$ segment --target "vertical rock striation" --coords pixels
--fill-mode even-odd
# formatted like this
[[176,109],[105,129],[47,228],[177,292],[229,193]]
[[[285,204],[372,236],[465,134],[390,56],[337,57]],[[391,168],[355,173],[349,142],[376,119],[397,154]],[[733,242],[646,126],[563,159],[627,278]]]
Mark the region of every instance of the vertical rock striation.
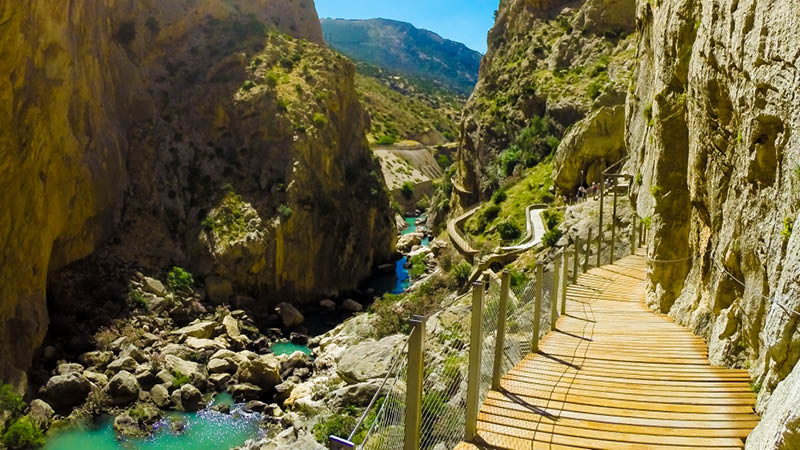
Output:
[[0,379],[23,385],[25,371],[47,328],[46,281],[61,268],[96,251],[100,245],[114,255],[143,266],[159,267],[180,263],[202,276],[220,276],[233,283],[237,290],[267,301],[287,296],[297,300],[353,286],[392,251],[394,228],[386,192],[363,133],[368,121],[354,91],[352,64],[324,48],[313,0],[145,0],[129,3],[38,0],[0,3],[0,190],[0,254]]

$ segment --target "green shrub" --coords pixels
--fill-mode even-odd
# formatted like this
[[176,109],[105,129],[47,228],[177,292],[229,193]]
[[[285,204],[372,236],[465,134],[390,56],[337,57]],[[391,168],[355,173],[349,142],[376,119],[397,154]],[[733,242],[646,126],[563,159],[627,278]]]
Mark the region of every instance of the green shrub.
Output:
[[501,209],[498,205],[494,204],[492,204],[483,211],[483,215],[486,219],[488,223],[496,218],[497,218],[501,210]]
[[278,212],[282,218],[287,219],[288,219],[293,215],[293,211],[289,206],[285,204],[281,204],[278,208]]
[[500,154],[500,158],[499,162],[505,176],[509,176],[512,175],[514,170],[519,163],[521,159],[522,154],[520,149],[515,145],[505,150]]
[[131,289],[128,294],[129,302],[130,300],[130,305],[134,308],[139,308],[143,309],[147,307],[147,302],[143,292],[136,289]]
[[448,168],[452,163],[448,156],[444,154],[439,154],[436,159],[439,166],[444,170]]
[[326,126],[328,122],[326,116],[320,113],[315,113],[313,116],[313,124],[318,128],[322,128]]
[[180,371],[176,369],[173,373],[173,375],[175,379],[174,385],[177,387],[181,387],[184,385],[191,383],[191,378]]
[[563,235],[562,231],[558,228],[552,228],[543,235],[542,241],[545,246],[551,248],[555,246]]
[[413,279],[417,279],[421,277],[425,272],[427,268],[425,262],[425,258],[423,254],[418,254],[411,258],[410,262],[411,268],[409,272],[409,276]]
[[636,184],[641,186],[643,183],[643,178],[641,173],[637,173],[636,178]]
[[422,417],[434,417],[442,413],[446,404],[447,399],[443,393],[437,392],[431,392],[424,395],[422,399]]
[[473,268],[470,264],[464,261],[452,267],[452,273],[458,285],[459,286],[463,286],[468,280],[472,272]]
[[174,266],[169,272],[167,276],[167,286],[174,292],[191,292],[194,281],[191,273],[178,266]]
[[444,362],[443,367],[443,377],[447,380],[447,384],[451,385],[460,382],[462,375],[467,364],[467,359],[465,355],[455,354],[447,357]]
[[587,96],[592,100],[593,100],[600,96],[604,92],[605,88],[605,83],[601,80],[595,80],[591,83],[590,83],[587,89]]
[[783,227],[781,235],[786,241],[791,237],[793,230],[794,219],[787,215],[784,219]]
[[23,416],[12,423],[3,436],[3,444],[10,449],[15,450],[19,450],[31,448],[38,448],[44,446],[45,442],[44,436],[38,425],[31,420],[29,416]]
[[651,186],[650,192],[653,197],[657,199],[661,196],[662,190],[661,186],[657,185],[652,185],[654,186]]
[[504,202],[507,198],[507,193],[503,190],[499,190],[494,193],[492,197],[492,202],[496,205],[498,205]]
[[11,385],[7,384],[2,384],[0,387],[0,411],[6,411],[10,412],[12,416],[15,416],[22,413],[25,409],[26,405],[21,396],[19,396]]
[[393,137],[388,135],[383,135],[378,138],[377,143],[379,145],[392,145],[396,143],[396,138]]
[[516,290],[523,287],[527,284],[528,280],[528,276],[525,272],[514,270],[512,269],[510,273],[510,284],[512,289]]
[[356,418],[348,414],[336,414],[323,421],[316,424],[312,431],[316,440],[320,443],[325,444],[329,443],[329,436],[333,435],[339,437],[348,437],[358,422]]
[[497,229],[502,239],[507,240],[511,240],[519,238],[521,235],[521,231],[517,225],[509,221],[505,221],[498,224]]
[[645,228],[645,229],[649,229],[652,223],[652,217],[648,215],[648,216],[643,217],[641,220]]
[[404,197],[409,200],[413,197],[414,193],[414,187],[412,183],[407,181],[405,182],[404,182],[401,188],[401,192]]

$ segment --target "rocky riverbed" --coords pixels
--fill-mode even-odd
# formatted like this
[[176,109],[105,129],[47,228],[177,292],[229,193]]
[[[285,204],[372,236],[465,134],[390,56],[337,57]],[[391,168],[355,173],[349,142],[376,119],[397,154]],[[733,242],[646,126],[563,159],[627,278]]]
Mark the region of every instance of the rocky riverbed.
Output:
[[[362,408],[370,401],[404,337],[398,334],[376,339],[373,323],[377,316],[364,311],[368,295],[325,299],[300,309],[289,303],[280,303],[272,311],[250,311],[253,300],[229,294],[229,302],[214,302],[220,288],[209,283],[176,287],[172,272],[162,280],[136,272],[129,278],[126,297],[131,313],[101,328],[79,344],[50,339],[34,369],[39,386],[32,386],[35,395],[27,415],[52,435],[104,415],[113,416],[113,428],[118,440],[149,436],[162,418],[175,411],[194,412],[209,407],[216,395],[228,392],[244,411],[260,413],[265,438],[244,444],[248,449],[297,448],[323,448],[313,434],[314,427],[345,408]],[[439,240],[422,247],[423,233],[403,235],[403,249],[408,260],[422,265],[416,279],[426,278],[437,269],[437,256],[448,246]],[[324,333],[310,338],[308,320],[334,315],[343,322]],[[273,344],[287,341],[310,348],[310,355],[300,351],[278,356],[271,351]],[[228,413],[231,407],[224,404],[213,406],[217,412]],[[69,349],[84,348],[80,354]],[[179,425],[173,431],[180,434]]]

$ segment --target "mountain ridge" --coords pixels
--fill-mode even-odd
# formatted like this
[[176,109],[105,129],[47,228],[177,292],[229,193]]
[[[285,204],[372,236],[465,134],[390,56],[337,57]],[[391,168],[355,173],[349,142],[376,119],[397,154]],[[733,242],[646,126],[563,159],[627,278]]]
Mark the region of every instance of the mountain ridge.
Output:
[[430,30],[419,28],[409,23],[385,18],[363,19],[320,18],[326,43],[332,48],[343,53],[354,60],[362,61],[407,74],[427,78],[462,94],[469,95],[477,82],[482,55],[459,42],[447,39]]

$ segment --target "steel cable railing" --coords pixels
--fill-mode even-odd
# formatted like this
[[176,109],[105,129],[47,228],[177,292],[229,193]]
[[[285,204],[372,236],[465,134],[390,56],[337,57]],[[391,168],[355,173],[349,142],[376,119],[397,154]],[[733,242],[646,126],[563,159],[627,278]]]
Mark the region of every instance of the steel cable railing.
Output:
[[[503,285],[508,286],[510,274],[504,272],[502,281],[489,271],[483,274],[484,280],[474,285],[472,294],[457,297],[436,312],[418,321],[415,329],[424,332],[424,341],[419,341],[417,365],[410,368],[412,347],[399,353],[400,360],[387,377],[375,396],[359,422],[359,427],[372,408],[378,409],[360,448],[379,450],[418,448],[423,449],[452,448],[476,431],[477,408],[485,401],[492,389],[500,389],[500,376],[507,373],[538,348],[538,339],[552,329],[558,315],[564,313],[566,285],[600,259],[588,258],[586,253],[600,241],[592,240],[572,246],[572,256],[568,258],[555,254],[559,263],[546,271],[541,263],[537,268],[536,277],[504,293]],[[526,377],[542,377],[543,390],[548,384],[545,376],[532,371]],[[471,342],[479,342],[479,359],[471,351]],[[479,305],[480,314],[474,322],[473,305]],[[412,373],[419,373],[419,381],[414,383]],[[472,334],[473,330],[480,330],[478,341]],[[469,367],[472,360],[479,361],[475,367]],[[358,430],[358,425],[351,434],[351,440]],[[513,377],[507,382],[515,383]]]

